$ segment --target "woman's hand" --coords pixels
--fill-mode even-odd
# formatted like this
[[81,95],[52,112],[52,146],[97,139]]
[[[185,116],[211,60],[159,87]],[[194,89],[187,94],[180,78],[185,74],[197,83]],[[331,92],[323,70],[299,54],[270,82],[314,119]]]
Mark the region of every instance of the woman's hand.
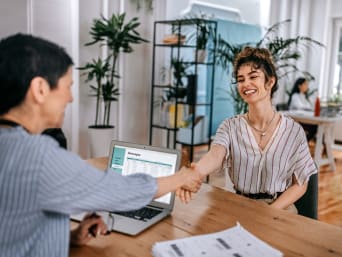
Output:
[[106,225],[100,216],[94,213],[92,214],[87,214],[84,218],[80,223],[77,228],[71,231],[70,238],[70,244],[73,246],[78,246],[83,245],[87,243],[91,240],[92,237],[95,237],[100,234],[104,235],[107,233],[107,229]]
[[181,202],[186,204],[190,202],[193,198],[193,193],[190,191],[183,188],[178,188],[176,192],[176,196],[181,200]]
[[183,173],[184,176],[182,188],[194,193],[198,191],[199,190],[202,183],[202,175],[197,170],[196,171],[192,165],[190,168],[184,166],[184,167],[181,168],[179,172],[182,173]]

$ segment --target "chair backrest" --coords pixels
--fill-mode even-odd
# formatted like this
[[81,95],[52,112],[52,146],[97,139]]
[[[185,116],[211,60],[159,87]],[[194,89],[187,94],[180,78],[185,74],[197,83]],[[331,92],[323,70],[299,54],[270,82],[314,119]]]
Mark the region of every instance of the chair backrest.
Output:
[[317,219],[318,215],[318,173],[311,175],[308,184],[307,190],[305,193],[295,204],[299,214],[310,218]]
[[47,129],[42,132],[42,134],[48,135],[55,139],[58,143],[59,143],[60,147],[67,149],[67,140],[64,133],[63,133],[62,129],[58,128],[50,128],[52,129]]
[[289,110],[289,107],[287,103],[280,103],[276,104],[276,110],[279,111],[284,111]]

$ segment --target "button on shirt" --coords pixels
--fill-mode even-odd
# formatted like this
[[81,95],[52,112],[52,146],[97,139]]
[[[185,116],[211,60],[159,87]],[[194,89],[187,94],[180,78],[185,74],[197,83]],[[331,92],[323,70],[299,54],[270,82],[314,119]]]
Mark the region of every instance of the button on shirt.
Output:
[[242,115],[236,116],[232,118],[224,120],[217,130],[213,144],[223,145],[227,152],[227,164],[229,171],[229,175],[235,188],[241,192],[249,194],[266,193],[273,195],[277,192],[282,192],[292,185],[292,175],[295,175],[300,185],[308,181],[309,176],[317,172],[316,166],[310,154],[306,138],[305,133],[300,125],[288,116],[281,114],[281,120],[279,125],[275,131],[267,146],[262,150],[260,149],[249,125]]
[[124,177],[111,170],[105,172],[97,170],[78,157],[78,156],[61,148],[51,137],[39,135],[30,135],[20,127],[13,128],[0,128],[0,135],[0,257],[42,257],[53,256],[64,257],[68,256],[70,229],[69,215],[82,212],[106,210],[125,211],[139,208],[149,203],[157,190],[156,178],[141,174],[137,174]]

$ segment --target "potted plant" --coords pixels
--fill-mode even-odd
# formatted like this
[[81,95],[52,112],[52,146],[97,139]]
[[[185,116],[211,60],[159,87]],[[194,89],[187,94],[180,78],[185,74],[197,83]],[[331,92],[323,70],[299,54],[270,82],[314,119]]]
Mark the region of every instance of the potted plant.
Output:
[[183,21],[188,24],[194,24],[196,29],[192,29],[187,32],[188,36],[187,42],[190,44],[194,44],[196,47],[195,53],[196,53],[195,61],[199,63],[204,63],[207,55],[207,50],[208,43],[209,41],[214,39],[215,37],[215,33],[212,27],[212,23],[211,22],[205,14],[201,14],[199,15],[185,16],[187,20]]
[[[149,41],[142,38],[136,30],[140,24],[137,17],[133,18],[127,22],[125,22],[125,13],[119,15],[114,14],[108,19],[102,16],[100,19],[94,19],[90,32],[92,38],[91,42],[84,44],[87,46],[99,43],[101,47],[106,47],[108,51],[107,57],[94,59],[78,69],[84,71],[83,75],[87,76],[86,82],[90,85],[91,95],[96,97],[95,118],[94,124],[90,125],[89,129],[94,130],[104,129],[113,130],[115,126],[110,123],[111,103],[118,100],[119,92],[118,85],[118,81],[120,78],[117,69],[119,55],[121,52],[126,53],[130,53],[134,51],[131,45]],[[95,136],[97,142],[99,142],[99,135]],[[109,135],[113,136],[113,132],[109,132]],[[102,144],[101,148],[107,150]],[[107,136],[107,142],[111,140]],[[104,135],[103,130],[100,133]]]
[[[298,36],[291,38],[283,38],[274,34],[282,24],[290,22],[292,20],[286,20],[275,24],[268,29],[260,41],[253,44],[252,43],[238,44],[231,44],[223,39],[219,35],[216,56],[217,62],[225,69],[229,70],[232,66],[236,55],[247,45],[253,45],[257,47],[263,47],[268,49],[272,55],[277,69],[278,79],[285,77],[294,72],[299,73],[310,80],[314,79],[313,75],[306,71],[300,69],[293,63],[302,58],[301,48],[306,47],[310,47],[314,45],[319,46],[323,46],[321,43],[309,37],[302,36]],[[247,105],[240,96],[235,87],[231,87],[230,90],[234,102],[235,112],[238,114],[243,113],[247,111]]]
[[212,35],[213,32],[211,28],[210,23],[208,23],[204,20],[198,19],[200,20],[197,20],[196,42],[197,56],[197,62],[201,63],[205,62],[206,56],[207,56],[207,52],[206,50],[209,39],[211,38],[213,34]]

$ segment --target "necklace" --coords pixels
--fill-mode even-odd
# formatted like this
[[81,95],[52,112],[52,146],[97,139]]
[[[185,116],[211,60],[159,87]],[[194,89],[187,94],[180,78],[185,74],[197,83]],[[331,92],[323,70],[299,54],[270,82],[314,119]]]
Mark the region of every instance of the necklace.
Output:
[[261,134],[259,135],[262,137],[266,136],[266,132],[267,132],[275,117],[276,111],[275,112],[274,110],[273,115],[270,121],[268,122],[267,123],[266,128],[265,128],[262,130],[254,127],[251,123],[249,117],[249,112],[247,112],[247,121],[250,126],[256,131]]

